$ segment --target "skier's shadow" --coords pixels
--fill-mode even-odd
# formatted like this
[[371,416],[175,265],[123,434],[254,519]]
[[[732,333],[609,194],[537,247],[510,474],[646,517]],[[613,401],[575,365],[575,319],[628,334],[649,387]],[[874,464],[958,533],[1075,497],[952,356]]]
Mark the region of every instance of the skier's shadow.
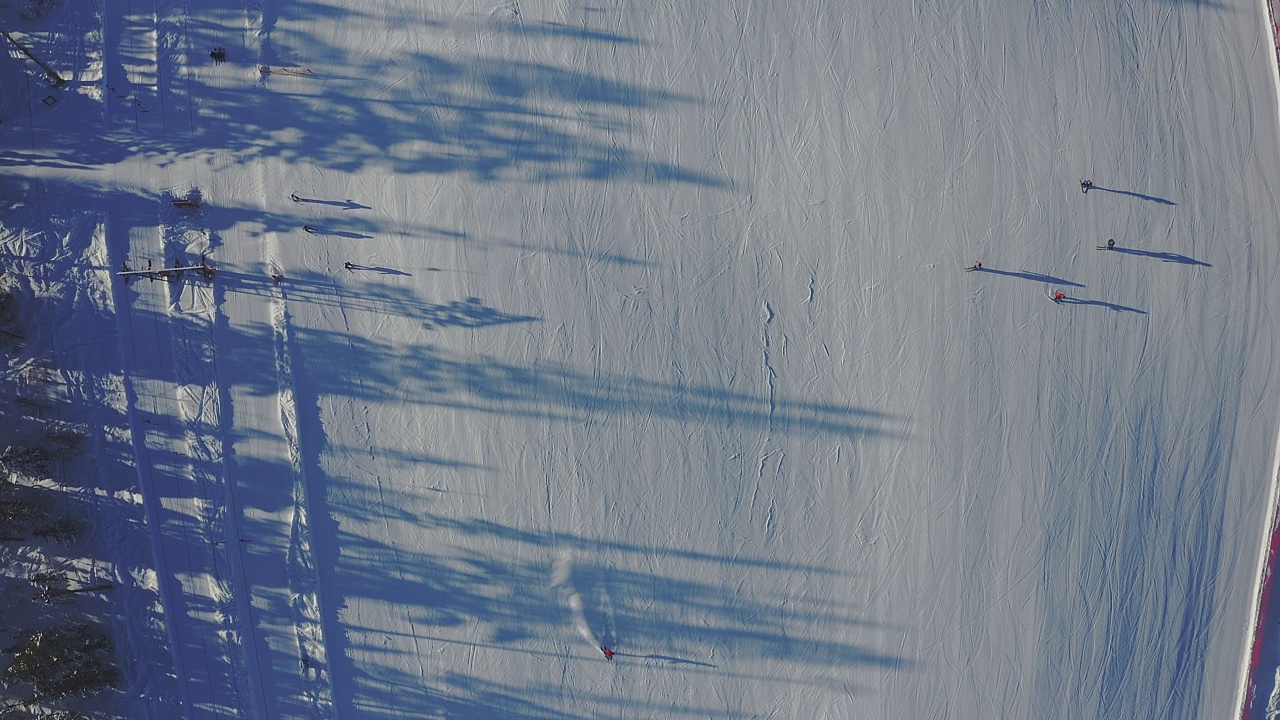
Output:
[[1158,252],[1119,247],[1118,246],[1110,249],[1115,252],[1144,257],[1159,259],[1165,262],[1174,262],[1182,264],[1201,266],[1208,267],[1213,267],[1209,263],[1197,260],[1184,255],[1170,252]]
[[1064,298],[1058,301],[1063,304],[1083,305],[1087,305],[1103,307],[1115,311],[1119,311],[1130,312],[1145,315],[1149,313],[1140,309],[1116,304],[1098,300],[1093,300],[1073,298]]
[[674,665],[688,665],[709,668],[718,668],[715,664],[677,657],[657,654],[650,654],[644,655],[615,652],[615,656],[638,658],[648,660],[654,660],[667,663]]
[[294,202],[322,205],[336,207],[344,210],[367,209],[371,209],[371,207],[360,204],[348,199],[343,201],[327,200],[315,198],[299,197]]
[[401,270],[380,266],[369,266],[352,263],[345,268],[352,271],[365,271],[374,272],[385,275],[412,276],[411,273]]
[[1028,271],[1009,271],[983,267],[976,271],[986,273],[1030,280],[1043,283],[1057,285],[1061,285],[1080,288],[1086,287],[1085,285],[1060,278],[1040,273]]
[[315,235],[342,237],[352,239],[373,239],[372,235],[365,234],[349,231],[344,231],[321,228],[312,228],[306,232]]
[[1122,190],[1104,187],[1096,184],[1088,188],[1092,191],[1100,191],[1129,196],[1158,203],[1173,206],[1177,206],[1176,202],[1155,196],[1147,195],[1131,191]]

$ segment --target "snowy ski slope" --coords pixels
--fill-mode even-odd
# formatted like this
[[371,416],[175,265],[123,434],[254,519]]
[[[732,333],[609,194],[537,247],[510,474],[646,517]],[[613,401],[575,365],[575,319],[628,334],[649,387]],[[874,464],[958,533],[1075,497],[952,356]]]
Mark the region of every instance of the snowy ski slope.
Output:
[[[1029,3],[1012,0],[901,2],[335,2],[135,0],[95,6],[74,24],[35,26],[24,36],[75,80],[51,92],[30,72],[8,72],[6,185],[39,197],[5,218],[8,246],[38,230],[82,246],[80,254],[22,256],[46,269],[92,262],[119,337],[97,369],[121,376],[170,647],[137,643],[124,652],[173,658],[171,685],[188,718],[668,717],[791,718],[1227,718],[1237,704],[1277,443],[1278,116],[1274,44],[1259,0]],[[118,282],[119,263],[194,261],[204,252],[219,270],[214,282]],[[167,718],[160,681],[139,692],[134,715]],[[204,207],[186,212],[168,202],[194,188]]]

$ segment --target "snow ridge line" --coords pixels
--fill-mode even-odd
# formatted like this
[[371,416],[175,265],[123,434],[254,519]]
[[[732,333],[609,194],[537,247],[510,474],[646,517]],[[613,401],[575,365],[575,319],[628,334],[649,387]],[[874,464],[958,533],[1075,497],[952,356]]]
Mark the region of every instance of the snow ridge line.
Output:
[[280,418],[291,466],[293,511],[291,520],[287,566],[293,620],[303,666],[303,687],[315,718],[336,718],[330,680],[322,680],[321,668],[329,668],[318,589],[319,578],[312,551],[310,530],[308,522],[308,496],[305,470],[300,447],[289,337],[289,321],[283,289],[277,288],[271,309]]
[[[1235,716],[1241,720],[1247,720],[1254,705],[1258,673],[1262,672],[1261,663],[1268,608],[1274,585],[1276,564],[1280,556],[1280,429],[1278,427],[1275,454],[1273,460],[1268,500],[1269,514],[1267,528],[1269,541],[1263,543],[1258,562],[1257,581],[1250,611],[1250,629],[1247,641],[1249,651],[1242,660],[1240,688]],[[1280,128],[1280,26],[1276,25],[1275,0],[1264,0],[1262,9],[1272,35],[1276,55],[1271,74],[1276,91],[1277,105],[1277,127]],[[1268,701],[1269,708],[1280,700],[1276,695],[1280,690],[1280,682],[1276,682],[1276,687]]]

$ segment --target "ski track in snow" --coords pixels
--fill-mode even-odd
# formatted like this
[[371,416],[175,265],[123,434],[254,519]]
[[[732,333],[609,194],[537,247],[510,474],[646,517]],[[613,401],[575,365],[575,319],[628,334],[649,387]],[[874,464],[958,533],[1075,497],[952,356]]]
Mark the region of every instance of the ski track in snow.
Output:
[[[199,707],[243,713],[246,675],[238,667],[242,607],[236,607],[235,574],[226,550],[229,497],[221,466],[219,392],[212,364],[212,292],[207,288],[188,289],[186,284],[139,282],[131,287],[116,283],[116,307],[123,322],[126,391],[134,411],[133,433],[140,488],[147,507],[174,659],[187,712]],[[165,89],[157,63],[160,18],[128,15],[107,21],[103,36],[116,39],[131,64],[121,73],[111,71],[120,56],[113,51],[107,52],[107,103],[133,118],[133,134],[156,128],[151,110],[160,105],[158,89]],[[141,224],[120,211],[110,212],[105,226],[110,257],[121,259],[151,258],[162,266],[168,257],[187,252],[188,229],[165,203],[151,225]],[[145,348],[136,344],[142,337],[151,340]],[[183,300],[192,303],[184,312]]]
[[272,324],[276,339],[275,348],[280,404],[280,417],[287,444],[293,479],[293,503],[289,545],[289,574],[292,608],[307,700],[312,709],[312,717],[332,717],[332,690],[326,670],[329,666],[322,622],[322,615],[317,588],[319,581],[312,553],[308,517],[307,487],[298,436],[297,417],[288,334],[288,320],[284,294],[279,289],[272,303]]
[[[204,542],[214,549],[212,574],[204,594],[214,600],[228,659],[237,682],[237,697],[252,697],[261,703],[266,690],[260,685],[255,655],[243,649],[245,635],[253,636],[249,590],[242,567],[241,536],[233,484],[227,480],[221,440],[228,432],[222,416],[221,389],[216,371],[214,331],[216,310],[214,289],[206,284],[187,282],[161,284],[169,299],[169,317],[179,420],[182,424],[182,441],[174,455],[182,455],[180,475],[190,482],[197,501],[198,523]],[[190,251],[183,243],[165,243],[163,257]]]
[[587,611],[581,594],[577,589],[573,576],[573,556],[571,552],[561,551],[555,559],[552,566],[551,587],[559,591],[568,610],[576,633],[597,651],[607,648],[613,648],[617,642],[615,625],[611,604],[605,591],[601,587],[598,607],[592,614],[599,617],[599,632],[587,617]]
[[[144,283],[139,287],[118,290],[118,304],[125,331],[125,377],[135,415],[134,441],[140,485],[149,509],[149,525],[155,539],[157,570],[167,590],[163,592],[175,660],[184,693],[184,707],[223,708],[241,713],[239,681],[245,675],[235,669],[240,634],[237,621],[244,611],[234,603],[233,574],[226,551],[226,484],[221,475],[217,389],[212,383],[212,369],[200,365],[210,360],[210,317],[185,317],[181,311],[171,312],[170,291],[181,292],[167,284]],[[157,227],[136,246],[126,241],[123,246],[136,248],[130,256],[155,254],[162,247]],[[138,339],[150,338],[149,347],[140,347]]]

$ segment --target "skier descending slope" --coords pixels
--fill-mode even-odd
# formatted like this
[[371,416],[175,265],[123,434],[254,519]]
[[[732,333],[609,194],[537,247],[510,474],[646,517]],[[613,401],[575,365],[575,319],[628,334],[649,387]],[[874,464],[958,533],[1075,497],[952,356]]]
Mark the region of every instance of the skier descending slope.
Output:
[[983,270],[983,266],[981,262],[975,262],[974,265],[965,268],[966,273],[967,272],[979,271]]
[[1080,184],[1082,192],[1087,194],[1088,190],[1093,189],[1094,185],[1093,181],[1089,180],[1082,180]]

